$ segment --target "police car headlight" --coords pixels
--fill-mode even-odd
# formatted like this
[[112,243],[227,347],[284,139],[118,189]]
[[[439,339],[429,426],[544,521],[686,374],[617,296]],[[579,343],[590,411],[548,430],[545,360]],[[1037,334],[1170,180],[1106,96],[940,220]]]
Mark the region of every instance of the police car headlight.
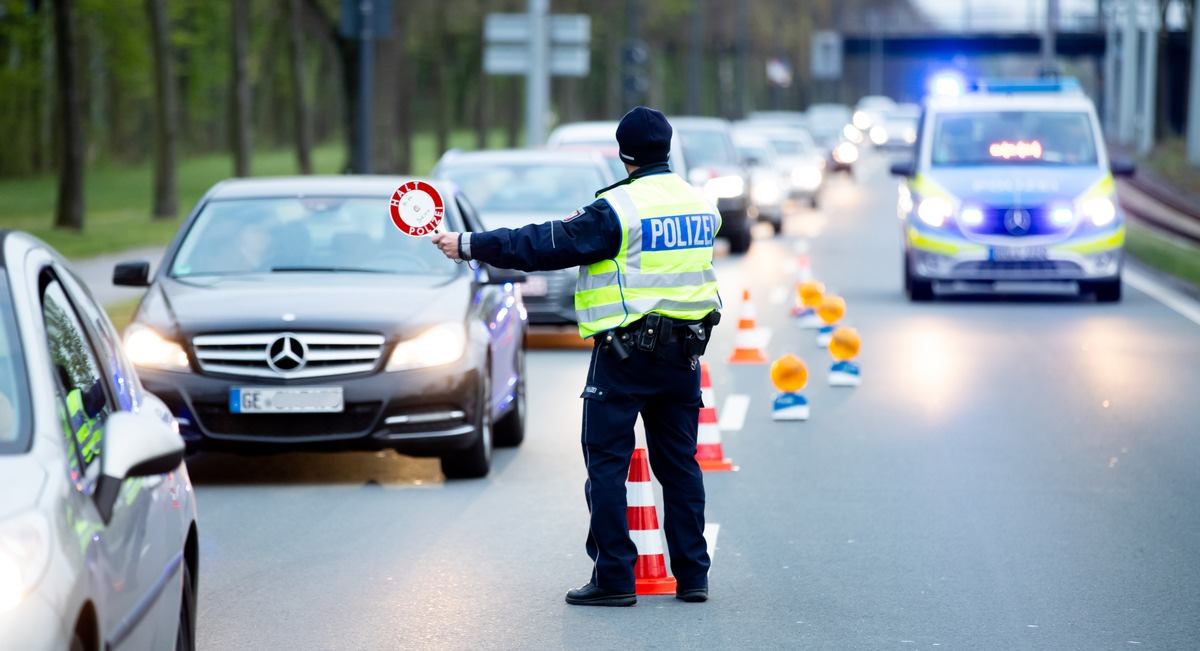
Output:
[[937,197],[933,197],[922,200],[918,205],[917,210],[917,215],[922,222],[934,227],[938,227],[942,226],[952,213],[953,209],[952,205],[947,200]]
[[433,367],[448,364],[459,360],[466,350],[467,336],[464,326],[459,323],[443,323],[430,328],[414,338],[397,343],[386,368],[387,371],[394,371]]
[[1116,208],[1112,200],[1106,197],[1097,197],[1084,202],[1081,207],[1081,211],[1085,218],[1090,220],[1097,226],[1103,226],[1113,221],[1116,216]]
[[726,198],[733,198],[742,195],[745,189],[745,184],[743,179],[739,176],[720,176],[707,180],[704,185],[704,193],[710,200]]
[[29,511],[0,523],[0,613],[4,613],[17,607],[39,582],[48,566],[50,555],[50,533],[49,524],[39,512]]
[[187,355],[180,344],[162,336],[148,326],[134,323],[127,328],[124,338],[126,353],[135,365],[176,371],[189,369],[189,365]]

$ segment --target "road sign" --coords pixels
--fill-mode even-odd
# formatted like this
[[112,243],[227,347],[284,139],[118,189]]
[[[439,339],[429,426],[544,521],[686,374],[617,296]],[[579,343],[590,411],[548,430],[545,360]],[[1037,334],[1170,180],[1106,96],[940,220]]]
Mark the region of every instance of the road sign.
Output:
[[831,31],[817,31],[812,34],[811,49],[811,72],[814,79],[837,79],[842,76],[843,62],[843,47],[842,38],[839,32]]
[[444,204],[440,193],[431,185],[423,181],[411,181],[399,187],[392,196],[390,202],[390,215],[395,226],[409,236],[423,236],[437,232],[444,215]]
[[[533,67],[530,51],[532,28],[529,14],[514,14],[492,13],[485,16],[484,33],[486,44],[484,51],[483,69],[486,74],[497,75],[526,75]],[[590,72],[590,16],[585,14],[549,15],[548,33],[550,42],[548,67],[550,75],[584,77]]]

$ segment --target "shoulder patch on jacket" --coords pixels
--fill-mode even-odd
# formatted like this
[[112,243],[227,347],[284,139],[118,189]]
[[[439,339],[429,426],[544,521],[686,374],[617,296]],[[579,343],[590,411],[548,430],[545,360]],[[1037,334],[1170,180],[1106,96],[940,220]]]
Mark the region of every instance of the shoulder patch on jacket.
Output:
[[567,222],[571,221],[576,218],[580,216],[585,212],[585,208],[581,207],[575,211],[569,216],[561,221]]

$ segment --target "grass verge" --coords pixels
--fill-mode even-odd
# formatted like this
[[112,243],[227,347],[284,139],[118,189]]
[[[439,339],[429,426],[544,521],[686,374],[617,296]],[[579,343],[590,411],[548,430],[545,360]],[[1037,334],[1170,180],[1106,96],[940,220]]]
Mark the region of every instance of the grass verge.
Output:
[[1177,278],[1200,291],[1200,248],[1177,239],[1164,236],[1153,230],[1135,223],[1127,222],[1126,252],[1144,265]]

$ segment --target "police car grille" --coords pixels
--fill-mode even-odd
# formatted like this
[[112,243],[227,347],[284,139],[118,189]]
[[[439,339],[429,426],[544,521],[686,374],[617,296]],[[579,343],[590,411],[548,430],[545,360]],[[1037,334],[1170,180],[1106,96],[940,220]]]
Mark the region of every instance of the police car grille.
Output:
[[978,226],[962,225],[963,229],[978,235],[994,235],[1013,236],[1005,224],[1005,215],[1011,210],[1022,209],[1028,212],[1030,223],[1027,231],[1023,232],[1020,236],[1033,236],[1058,234],[1072,227],[1072,224],[1062,225],[1055,224],[1051,219],[1051,210],[1043,207],[1025,208],[1013,207],[1003,207],[999,208],[990,208],[983,210],[983,220]]
[[955,277],[966,278],[1042,279],[1065,278],[1078,278],[1082,273],[1082,269],[1077,263],[1062,261],[972,261],[955,265]]
[[246,441],[312,438],[345,438],[366,434],[371,428],[382,406],[382,402],[346,403],[343,413],[265,414],[231,414],[228,403],[196,402],[194,413],[203,429],[211,436],[218,438],[226,437]]
[[[385,338],[375,334],[322,333],[304,332],[298,333],[272,332],[267,333],[210,334],[197,336],[192,339],[193,352],[202,371],[206,373],[247,377],[300,379],[365,373],[373,370],[382,354]],[[283,337],[289,337],[303,344],[303,364],[293,369],[283,365],[272,366],[269,362],[271,348]]]

